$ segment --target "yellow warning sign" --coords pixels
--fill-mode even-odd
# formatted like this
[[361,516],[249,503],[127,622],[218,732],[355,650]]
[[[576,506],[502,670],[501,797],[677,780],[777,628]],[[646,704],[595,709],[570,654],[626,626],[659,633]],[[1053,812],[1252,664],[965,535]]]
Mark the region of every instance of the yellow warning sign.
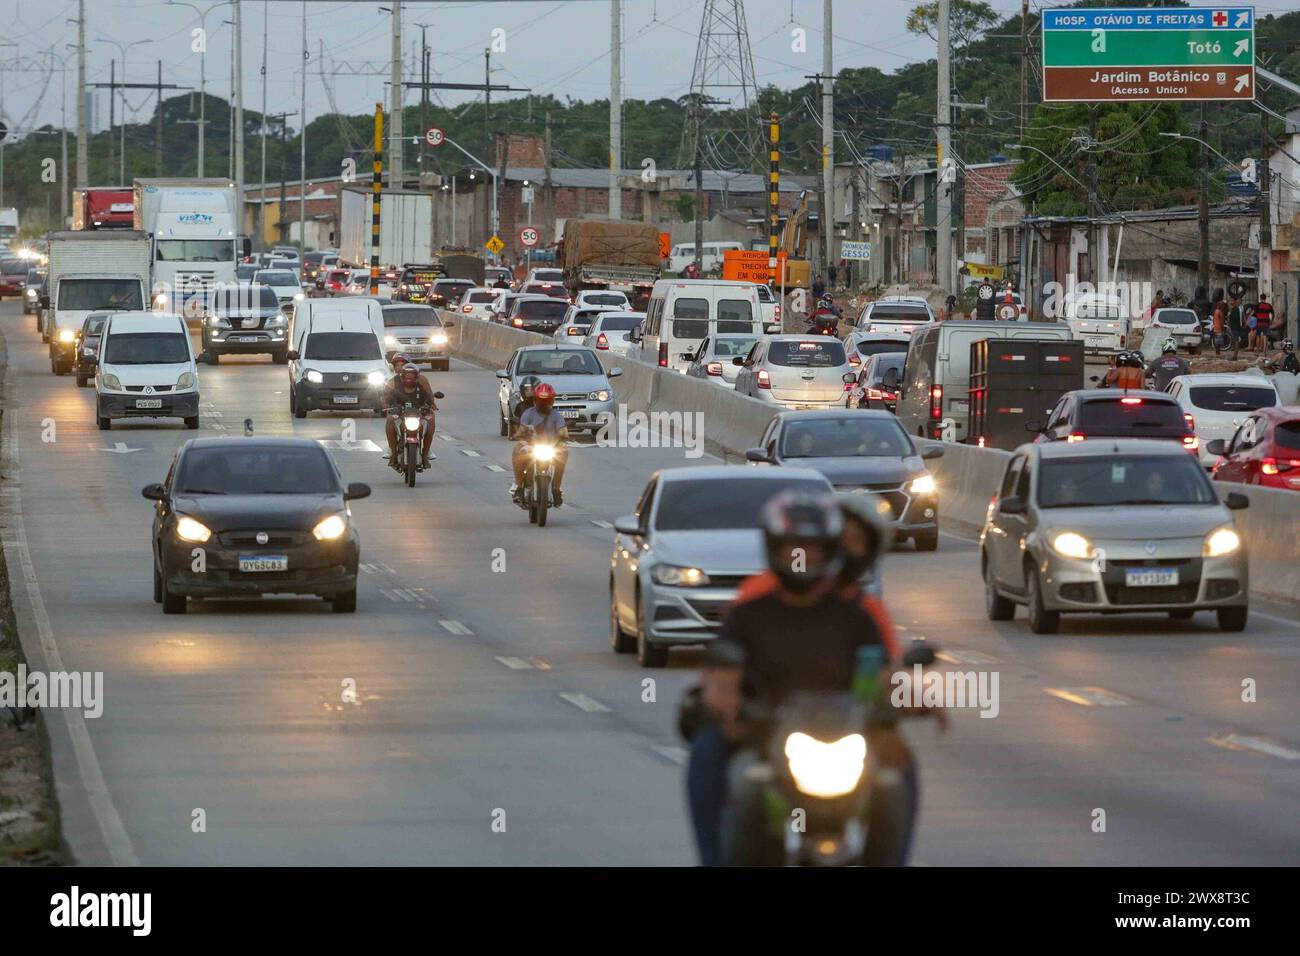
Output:
[[500,254],[504,247],[504,243],[498,236],[494,235],[485,243],[485,248],[494,255]]

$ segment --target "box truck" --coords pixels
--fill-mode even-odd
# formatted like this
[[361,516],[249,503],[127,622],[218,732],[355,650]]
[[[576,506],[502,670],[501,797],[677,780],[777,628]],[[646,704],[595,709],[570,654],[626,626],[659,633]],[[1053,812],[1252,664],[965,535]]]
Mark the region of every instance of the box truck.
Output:
[[659,251],[658,228],[653,223],[619,222],[607,220],[567,219],[559,248],[558,261],[564,271],[566,286],[574,297],[580,291],[590,289],[607,289],[624,292],[636,308],[644,308],[661,270]]
[[170,309],[190,315],[196,310],[206,314],[211,292],[217,285],[234,283],[238,236],[237,191],[233,181],[215,178],[198,179],[166,178],[162,179],[136,179],[134,186],[134,227],[151,236],[154,295],[165,295]]
[[[379,261],[380,268],[399,267],[409,263],[432,263],[435,254],[433,230],[433,198],[431,194],[411,191],[385,190],[381,194],[380,252]],[[346,186],[340,192],[340,237],[339,252],[341,259],[354,266],[364,268],[370,264],[372,237],[372,195],[371,190],[355,186]]]

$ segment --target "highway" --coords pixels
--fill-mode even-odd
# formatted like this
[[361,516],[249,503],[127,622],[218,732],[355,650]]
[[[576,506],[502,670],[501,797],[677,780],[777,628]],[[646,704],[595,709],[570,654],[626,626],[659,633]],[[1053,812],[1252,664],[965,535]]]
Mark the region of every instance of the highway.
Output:
[[[689,865],[695,862],[684,801],[682,745],[674,731],[677,700],[694,679],[699,653],[675,651],[666,670],[647,671],[609,650],[607,582],[612,520],[628,511],[655,469],[716,461],[685,458],[682,450],[580,447],[571,454],[564,506],[539,530],[507,499],[509,444],[498,435],[493,372],[460,361],[430,379],[444,393],[434,468],[411,490],[382,462],[382,421],[356,419],[356,446],[332,449],[346,480],[368,482],[375,494],[352,505],[364,548],[358,612],[336,616],[318,599],[191,602],[189,615],[167,618],[150,598],[150,505],[139,489],[163,478],[176,447],[193,436],[241,432],[248,417],[256,434],[341,439],[343,417],[318,413],[296,422],[287,410],[287,371],[259,356],[201,368],[202,428],[193,434],[177,423],[119,423],[108,433],[94,428],[92,391],[53,375],[31,318],[6,301],[0,315],[7,352],[1,514],[18,621],[33,669],[54,658],[65,668],[105,673],[106,711],[98,720],[47,712],[66,838],[77,861],[85,864]],[[921,865],[1294,865],[1300,849],[1300,626],[1280,608],[1259,608],[1245,634],[1220,634],[1208,614],[1189,624],[1158,617],[1067,618],[1059,636],[1034,636],[1023,619],[998,625],[985,619],[974,541],[945,533],[937,553],[896,552],[884,566],[886,603],[907,638],[938,642],[950,668],[996,671],[1001,691],[997,718],[956,712],[946,734],[928,721],[906,729],[921,761],[923,801],[912,862]],[[1258,702],[1241,701],[1243,679],[1256,681]],[[42,441],[44,419],[54,419],[56,441]],[[206,832],[191,829],[196,808],[205,812]],[[493,571],[494,549],[503,549],[506,571]],[[1092,829],[1097,808],[1105,810],[1105,833]],[[356,702],[344,700],[346,681],[355,681]]]

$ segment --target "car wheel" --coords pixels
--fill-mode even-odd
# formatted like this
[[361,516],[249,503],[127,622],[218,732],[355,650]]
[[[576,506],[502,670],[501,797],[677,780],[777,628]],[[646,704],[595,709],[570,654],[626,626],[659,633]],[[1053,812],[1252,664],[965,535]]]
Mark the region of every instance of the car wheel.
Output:
[[1015,614],[1015,603],[997,592],[992,573],[985,562],[984,570],[986,614],[991,621],[1009,621],[1013,619]]
[[1195,613],[1194,609],[1177,609],[1167,612],[1170,619],[1177,621],[1183,621],[1192,619]]
[[613,581],[611,578],[610,587],[611,647],[616,654],[623,654],[630,653],[636,649],[636,635],[629,634],[623,630],[619,622]]
[[79,374],[75,376],[76,385],[79,387],[86,387],[88,380],[86,376]]
[[504,414],[499,409],[499,432],[501,437],[507,437],[509,433],[509,426]]
[[163,598],[162,585],[162,576],[155,562],[153,574],[153,599],[155,603],[161,603]]
[[98,430],[111,430],[111,419],[106,417],[99,416],[97,419]]
[[1245,629],[1248,617],[1248,606],[1242,606],[1219,608],[1216,612],[1218,625],[1221,630],[1227,632],[1240,632]]
[[197,430],[199,426],[200,417],[196,415],[192,417],[185,417],[184,420],[185,427],[190,430]]
[[334,613],[355,613],[357,604],[357,590],[355,586],[348,591],[343,592],[331,598],[332,609]]
[[296,419],[305,419],[307,410],[304,404],[297,399],[296,390],[291,388],[290,393],[290,405],[292,413]]
[[206,352],[208,363],[213,366],[219,365],[221,356],[219,352],[209,350]]
[[1053,634],[1058,632],[1060,623],[1060,613],[1047,610],[1044,606],[1041,581],[1038,571],[1030,562],[1026,562],[1025,572],[1028,591],[1028,612],[1030,628],[1034,634]]
[[168,588],[165,576],[160,576],[160,588],[162,609],[164,614],[185,614],[187,609],[187,600],[185,596],[172,593]]
[[937,550],[939,537],[938,529],[918,533],[913,536],[917,552],[932,552]]

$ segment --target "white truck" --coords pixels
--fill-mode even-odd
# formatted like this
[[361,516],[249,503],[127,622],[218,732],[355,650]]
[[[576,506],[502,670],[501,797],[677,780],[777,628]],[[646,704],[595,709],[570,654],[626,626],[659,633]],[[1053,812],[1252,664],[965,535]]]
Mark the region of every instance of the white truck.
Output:
[[104,231],[62,231],[50,233],[47,290],[39,305],[43,311],[41,327],[43,341],[48,341],[52,372],[59,375],[70,373],[75,357],[75,338],[88,314],[98,311],[140,311],[148,308],[150,288],[151,243],[148,234],[133,230],[108,230]]
[[235,282],[237,247],[239,236],[236,186],[231,180],[215,178],[196,179],[166,178],[162,179],[136,179],[134,185],[134,229],[150,234],[152,247],[154,296],[166,296],[165,306],[181,314],[206,313],[214,287]]
[[[435,250],[433,227],[434,213],[432,194],[411,191],[386,190],[381,193],[380,251],[379,262],[381,268],[404,266],[409,263],[431,263]],[[372,194],[369,189],[349,185],[340,191],[340,258],[356,267],[366,267],[370,264],[372,235]]]
[[17,209],[12,207],[0,209],[0,249],[6,248],[17,240],[19,228],[19,214]]

